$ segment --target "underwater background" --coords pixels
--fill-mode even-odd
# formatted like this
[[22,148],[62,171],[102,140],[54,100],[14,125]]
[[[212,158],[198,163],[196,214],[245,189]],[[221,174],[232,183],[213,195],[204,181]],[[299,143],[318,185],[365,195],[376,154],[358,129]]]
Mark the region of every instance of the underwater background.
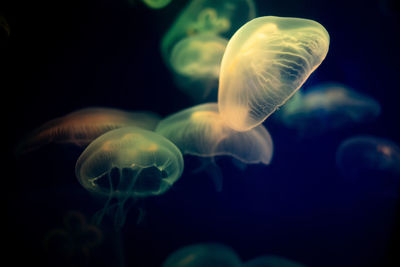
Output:
[[68,145],[51,144],[20,158],[15,157],[14,150],[19,141],[33,129],[52,119],[82,108],[99,106],[131,110],[146,110],[156,112],[163,117],[196,104],[193,100],[178,89],[160,54],[161,39],[187,1],[175,0],[161,10],[152,10],[142,3],[125,0],[100,0],[96,1],[5,1],[1,3],[0,15],[7,20],[7,26],[3,26],[0,46],[1,64],[2,111],[5,121],[2,128],[5,160],[2,174],[5,211],[3,230],[7,252],[16,267],[26,260],[46,266],[119,266],[122,256],[126,266],[160,266],[170,253],[186,245],[205,242],[217,242],[232,247],[243,261],[265,254],[278,255],[309,266],[399,266],[400,219],[399,198],[399,177],[380,173],[350,181],[336,166],[336,150],[345,139],[358,135],[369,135],[388,139],[400,146],[399,61],[398,43],[400,11],[395,0],[357,1],[300,1],[255,1],[257,16],[269,15],[312,19],[322,24],[330,34],[330,45],[327,57],[305,83],[304,88],[332,81],[344,84],[375,99],[381,106],[381,114],[374,121],[302,137],[276,121],[273,115],[263,123],[270,133],[274,144],[274,154],[270,165],[239,165],[227,157],[218,157],[217,162],[222,171],[223,187],[219,193],[206,173],[190,173],[191,166],[197,164],[194,157],[185,157],[185,169],[181,178],[163,195],[147,198],[140,203],[145,211],[144,219],[137,224],[138,210],[133,208],[128,212],[126,222],[121,231],[121,248],[113,231],[112,223],[105,220],[104,225],[97,228],[90,224],[90,218],[103,204],[91,196],[77,181],[74,167],[82,149]]

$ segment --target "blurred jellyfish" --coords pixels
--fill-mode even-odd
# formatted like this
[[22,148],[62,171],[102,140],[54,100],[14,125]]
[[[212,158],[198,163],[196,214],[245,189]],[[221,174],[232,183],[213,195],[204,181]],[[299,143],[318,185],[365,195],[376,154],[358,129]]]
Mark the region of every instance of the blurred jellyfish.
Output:
[[159,9],[163,8],[169,4],[172,0],[142,0],[147,6],[153,9]]
[[243,264],[242,267],[305,267],[305,265],[300,264],[284,258],[283,257],[275,256],[261,256],[256,258],[255,258],[248,261]]
[[337,165],[344,176],[354,178],[360,178],[364,176],[380,176],[383,174],[387,174],[392,175],[398,178],[400,177],[400,148],[394,143],[392,141],[381,138],[370,136],[358,136],[347,139],[342,142],[337,151],[336,156]]
[[96,138],[102,134],[110,130],[126,126],[133,126],[149,130],[153,130],[156,126],[160,119],[158,115],[152,112],[130,112],[109,108],[99,108],[89,108],[81,109],[58,118],[49,121],[29,134],[18,146],[15,151],[17,155],[26,153],[51,143],[61,143],[74,144],[78,146],[83,147],[87,145]]
[[241,266],[241,260],[234,251],[230,248],[224,245],[216,243],[201,243],[199,244],[191,245],[181,248],[174,252],[166,259],[162,265],[162,267],[201,267],[205,266],[210,267],[230,267]]
[[[155,131],[164,136],[176,144],[183,154],[188,154],[211,159],[215,156],[230,156],[246,164],[257,164],[255,163],[269,164],[273,154],[273,143],[270,135],[263,125],[260,125],[247,132],[239,132],[235,131],[225,124],[218,111],[218,107],[217,103],[206,103],[186,109],[171,115],[160,121]],[[220,172],[216,165],[208,166],[205,170],[210,171],[218,192],[222,186],[222,180]]]
[[268,16],[254,19],[240,28],[229,41],[222,60],[219,83],[218,99],[219,111],[229,125],[234,129],[240,131],[246,131],[260,124],[280,106],[284,104],[302,85],[310,75],[321,63],[327,54],[329,46],[329,35],[323,26],[316,22],[311,20],[295,18],[285,18]]
[[[107,132],[96,139],[86,148],[77,161],[75,170],[77,178],[83,187],[94,194],[106,197],[107,201],[105,207],[97,216],[96,223],[100,223],[104,215],[109,212],[114,214],[114,224],[116,228],[120,228],[124,223],[129,200],[163,194],[168,190],[181,175],[183,171],[183,160],[182,155],[178,148],[171,142],[162,136],[153,132],[133,127],[124,127]],[[111,206],[112,200],[117,202]]]
[[221,60],[228,41],[225,39],[215,35],[205,34],[199,34],[184,38],[173,47],[170,60],[171,66],[175,73],[175,80],[180,89],[195,100],[200,99],[200,100],[205,99],[210,95],[211,91],[217,87]]
[[1,15],[0,16],[0,27],[6,34],[8,37],[10,34],[10,27],[5,17]]
[[296,129],[301,136],[308,135],[310,136],[322,133],[327,130],[344,127],[350,124],[368,122],[373,120],[379,116],[381,109],[380,104],[375,100],[367,96],[353,90],[341,84],[335,83],[325,83],[305,91],[298,91],[277,113],[279,120],[288,127]]

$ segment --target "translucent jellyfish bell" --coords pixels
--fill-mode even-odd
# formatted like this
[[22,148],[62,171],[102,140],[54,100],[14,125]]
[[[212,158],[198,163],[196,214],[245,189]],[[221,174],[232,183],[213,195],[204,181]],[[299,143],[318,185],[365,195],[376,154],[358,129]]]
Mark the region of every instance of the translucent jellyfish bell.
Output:
[[153,9],[159,9],[163,8],[169,4],[172,0],[142,0],[147,6]]
[[343,141],[337,150],[336,157],[337,164],[342,174],[348,177],[357,178],[364,176],[380,174],[386,173],[400,178],[400,147],[391,141],[381,138],[370,136],[356,136]]
[[[230,156],[247,164],[254,164],[258,163],[269,164],[273,154],[273,143],[270,135],[264,126],[260,125],[247,132],[237,132],[226,125],[219,113],[217,103],[208,103],[191,107],[171,115],[160,121],[155,131],[164,136],[173,142],[183,153],[203,157],[210,157],[226,155]],[[216,184],[222,184],[221,177],[214,177]]]
[[85,146],[102,134],[110,130],[126,126],[133,126],[149,130],[153,130],[156,126],[160,119],[160,116],[152,112],[131,112],[115,109],[94,107],[96,108],[86,108],[78,110],[61,117],[51,120],[35,130],[26,138],[20,143],[16,150],[17,154],[25,153],[36,149],[51,143],[65,143],[74,144],[78,146]]
[[205,266],[210,267],[232,267],[241,266],[241,260],[234,251],[230,248],[224,245],[215,243],[202,243],[200,244],[190,245],[179,249],[171,254],[164,262],[161,267],[201,267]]
[[[126,211],[124,205],[130,199],[140,198],[162,194],[168,190],[181,175],[183,171],[183,160],[182,155],[178,148],[171,142],[162,136],[150,131],[145,130],[134,127],[124,127],[107,132],[96,139],[86,148],[77,161],[75,170],[77,178],[83,187],[89,191],[98,195],[106,197],[108,200],[103,210],[98,217],[98,224],[106,212],[115,209],[115,218],[114,222],[117,227],[121,227],[124,223]],[[112,198],[117,201],[114,207],[110,206]]]
[[229,125],[234,129],[240,131],[246,131],[260,124],[280,106],[284,104],[302,85],[310,75],[321,63],[327,54],[329,46],[329,35],[323,26],[314,21],[306,19],[267,16],[254,19],[242,26],[229,41],[222,60],[220,73],[218,99],[219,111]]
[[[297,129],[302,136],[306,132],[314,135],[318,132],[320,133],[326,130],[338,128],[354,123],[361,123],[371,121],[379,116],[381,109],[380,104],[375,100],[368,96],[358,92],[344,85],[336,83],[326,83],[313,87],[303,91],[298,91],[278,112],[279,118],[287,127]],[[310,133],[311,129],[315,133]]]
[[228,41],[225,39],[215,35],[207,34],[199,34],[184,38],[173,47],[170,59],[171,66],[176,74],[176,82],[183,91],[194,99],[204,99],[210,94],[211,90],[217,87],[218,80],[220,69],[220,65],[224,51]]
[[269,256],[261,256],[248,261],[243,264],[242,267],[305,267],[305,265],[300,264],[282,257],[276,256],[272,256],[267,255]]

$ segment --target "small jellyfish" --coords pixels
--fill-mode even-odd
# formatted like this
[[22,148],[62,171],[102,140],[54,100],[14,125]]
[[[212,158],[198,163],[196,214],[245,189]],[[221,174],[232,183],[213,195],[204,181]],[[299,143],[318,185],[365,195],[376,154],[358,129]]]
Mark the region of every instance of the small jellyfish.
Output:
[[210,94],[212,89],[216,89],[217,87],[221,60],[228,41],[225,39],[215,35],[205,34],[199,34],[184,38],[174,46],[170,60],[172,69],[174,70],[176,83],[178,84],[180,89],[195,100],[198,99],[204,99]]
[[304,267],[306,266],[282,257],[276,256],[272,256],[267,255],[269,256],[261,256],[250,260],[246,262],[241,266],[243,267]]
[[199,243],[201,244],[189,245],[181,248],[174,252],[166,259],[162,265],[162,267],[201,267],[205,266],[210,267],[230,267],[241,266],[241,261],[237,254],[229,247],[221,244],[215,243]]
[[370,136],[357,136],[345,140],[340,145],[336,154],[336,159],[337,165],[344,176],[352,178],[360,178],[364,176],[380,176],[383,174],[393,175],[395,178],[400,176],[400,147],[391,141],[381,138]]
[[323,84],[310,88],[304,91],[299,91],[277,112],[278,118],[287,127],[296,129],[302,136],[307,135],[312,136],[322,133],[327,130],[346,127],[348,125],[356,123],[370,122],[379,116],[381,109],[380,104],[375,100],[344,85],[337,83],[323,83]]
[[[273,152],[273,143],[270,135],[264,126],[260,125],[247,132],[237,132],[226,125],[219,113],[217,103],[206,103],[188,108],[171,115],[160,121],[155,131],[164,136],[170,140],[185,154],[208,158],[212,158],[215,156],[230,156],[246,164],[257,164],[255,163],[269,164],[272,158]],[[216,185],[218,191],[220,191],[222,184],[222,179],[217,171],[212,177]]]
[[165,7],[173,0],[142,0],[149,8],[156,9],[160,9]]
[[96,108],[84,108],[47,122],[28,135],[18,146],[15,151],[17,155],[26,153],[51,143],[61,143],[74,144],[80,147],[84,147],[100,135],[110,130],[126,126],[133,126],[149,130],[153,130],[156,126],[160,119],[158,115],[152,112],[130,112],[116,109],[95,107]]
[[[128,200],[158,195],[165,193],[180,177],[183,171],[183,160],[182,155],[178,148],[171,142],[162,136],[156,133],[134,127],[125,127],[109,131],[96,139],[85,149],[77,161],[75,171],[77,177],[82,186],[89,191],[97,195],[106,197],[107,201],[105,207],[98,215],[96,220],[99,225],[104,215],[108,212],[114,212],[114,224],[116,228],[120,228],[124,224],[126,213],[126,204]],[[116,201],[115,205],[111,205],[112,200]]]
[[226,1],[204,0],[192,0],[183,10],[162,39],[161,48],[162,55],[166,64],[170,66],[170,56],[174,47],[178,42],[186,37],[204,33],[218,35],[224,38],[230,38],[235,31],[243,24],[249,20],[255,17],[255,8],[253,0],[240,0]]
[[219,83],[218,99],[219,111],[229,125],[234,129],[240,131],[246,131],[260,124],[280,106],[284,104],[302,85],[316,68],[321,64],[327,54],[329,46],[329,35],[323,26],[314,21],[306,19],[267,16],[254,19],[241,27],[229,41],[222,60]]

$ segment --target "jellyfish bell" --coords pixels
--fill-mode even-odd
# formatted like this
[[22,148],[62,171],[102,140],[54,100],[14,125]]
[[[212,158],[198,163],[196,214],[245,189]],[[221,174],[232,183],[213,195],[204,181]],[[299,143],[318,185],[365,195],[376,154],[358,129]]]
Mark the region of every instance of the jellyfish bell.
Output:
[[173,0],[142,0],[149,8],[156,9],[160,9],[165,7]]
[[336,83],[324,83],[317,86],[312,87],[307,90],[297,92],[278,112],[278,119],[287,127],[296,129],[301,136],[308,135],[313,136],[332,129],[343,128],[349,125],[370,122],[377,118],[381,111],[380,105],[377,101],[370,97],[354,90],[342,84]]
[[170,59],[170,63],[174,73],[175,80],[181,90],[195,100],[200,101],[207,98],[210,95],[211,91],[217,87],[220,68],[220,63],[228,40],[218,36],[209,34],[199,34],[184,38],[175,45],[172,51]]
[[261,256],[250,260],[246,262],[241,266],[245,267],[306,267],[306,266],[290,260],[282,257],[270,255],[264,255],[266,256]]
[[[146,130],[135,127],[124,127],[109,131],[96,139],[85,149],[77,161],[75,171],[78,180],[83,187],[89,191],[97,195],[104,196],[107,200],[105,207],[98,216],[98,223],[100,223],[105,213],[109,211],[111,208],[115,208],[114,223],[117,227],[121,227],[125,220],[126,211],[124,205],[128,200],[158,195],[165,193],[180,177],[183,171],[183,160],[182,155],[178,148],[171,142],[159,134]],[[109,206],[113,199],[117,202],[114,207]]]
[[110,130],[126,126],[133,126],[149,130],[153,130],[156,126],[160,119],[160,116],[152,112],[143,111],[131,112],[110,108],[93,107],[78,110],[61,117],[49,121],[38,128],[31,133],[20,143],[16,149],[16,155],[24,154],[51,143],[60,143],[73,144],[80,147],[84,147],[100,135]]
[[216,267],[230,267],[241,266],[241,260],[233,250],[229,247],[221,244],[215,243],[198,243],[200,244],[189,245],[181,248],[175,251],[166,259],[162,265],[162,267],[199,267],[203,266]]
[[255,17],[255,8],[253,0],[240,0],[226,1],[204,0],[192,0],[182,11],[164,36],[161,45],[161,50],[163,58],[166,64],[169,65],[171,52],[176,44],[184,38],[202,33],[206,33],[220,36],[224,38],[230,38],[235,31],[243,24],[249,20]]
[[[218,156],[229,156],[247,164],[254,164],[261,163],[266,165],[270,163],[273,153],[273,143],[270,134],[262,124],[246,132],[238,132],[230,128],[219,114],[217,103],[207,103],[188,108],[171,115],[160,121],[155,131],[174,142],[184,155],[188,154],[201,157],[208,159]],[[219,174],[219,169],[213,177],[218,191],[222,185],[222,179]]]
[[229,41],[222,60],[219,80],[218,99],[219,110],[222,116],[229,126],[238,131],[246,131],[260,124],[278,108],[284,104],[302,85],[316,68],[321,64],[327,54],[329,46],[329,34],[321,24],[307,19],[266,16],[254,19],[242,26],[232,37]]

